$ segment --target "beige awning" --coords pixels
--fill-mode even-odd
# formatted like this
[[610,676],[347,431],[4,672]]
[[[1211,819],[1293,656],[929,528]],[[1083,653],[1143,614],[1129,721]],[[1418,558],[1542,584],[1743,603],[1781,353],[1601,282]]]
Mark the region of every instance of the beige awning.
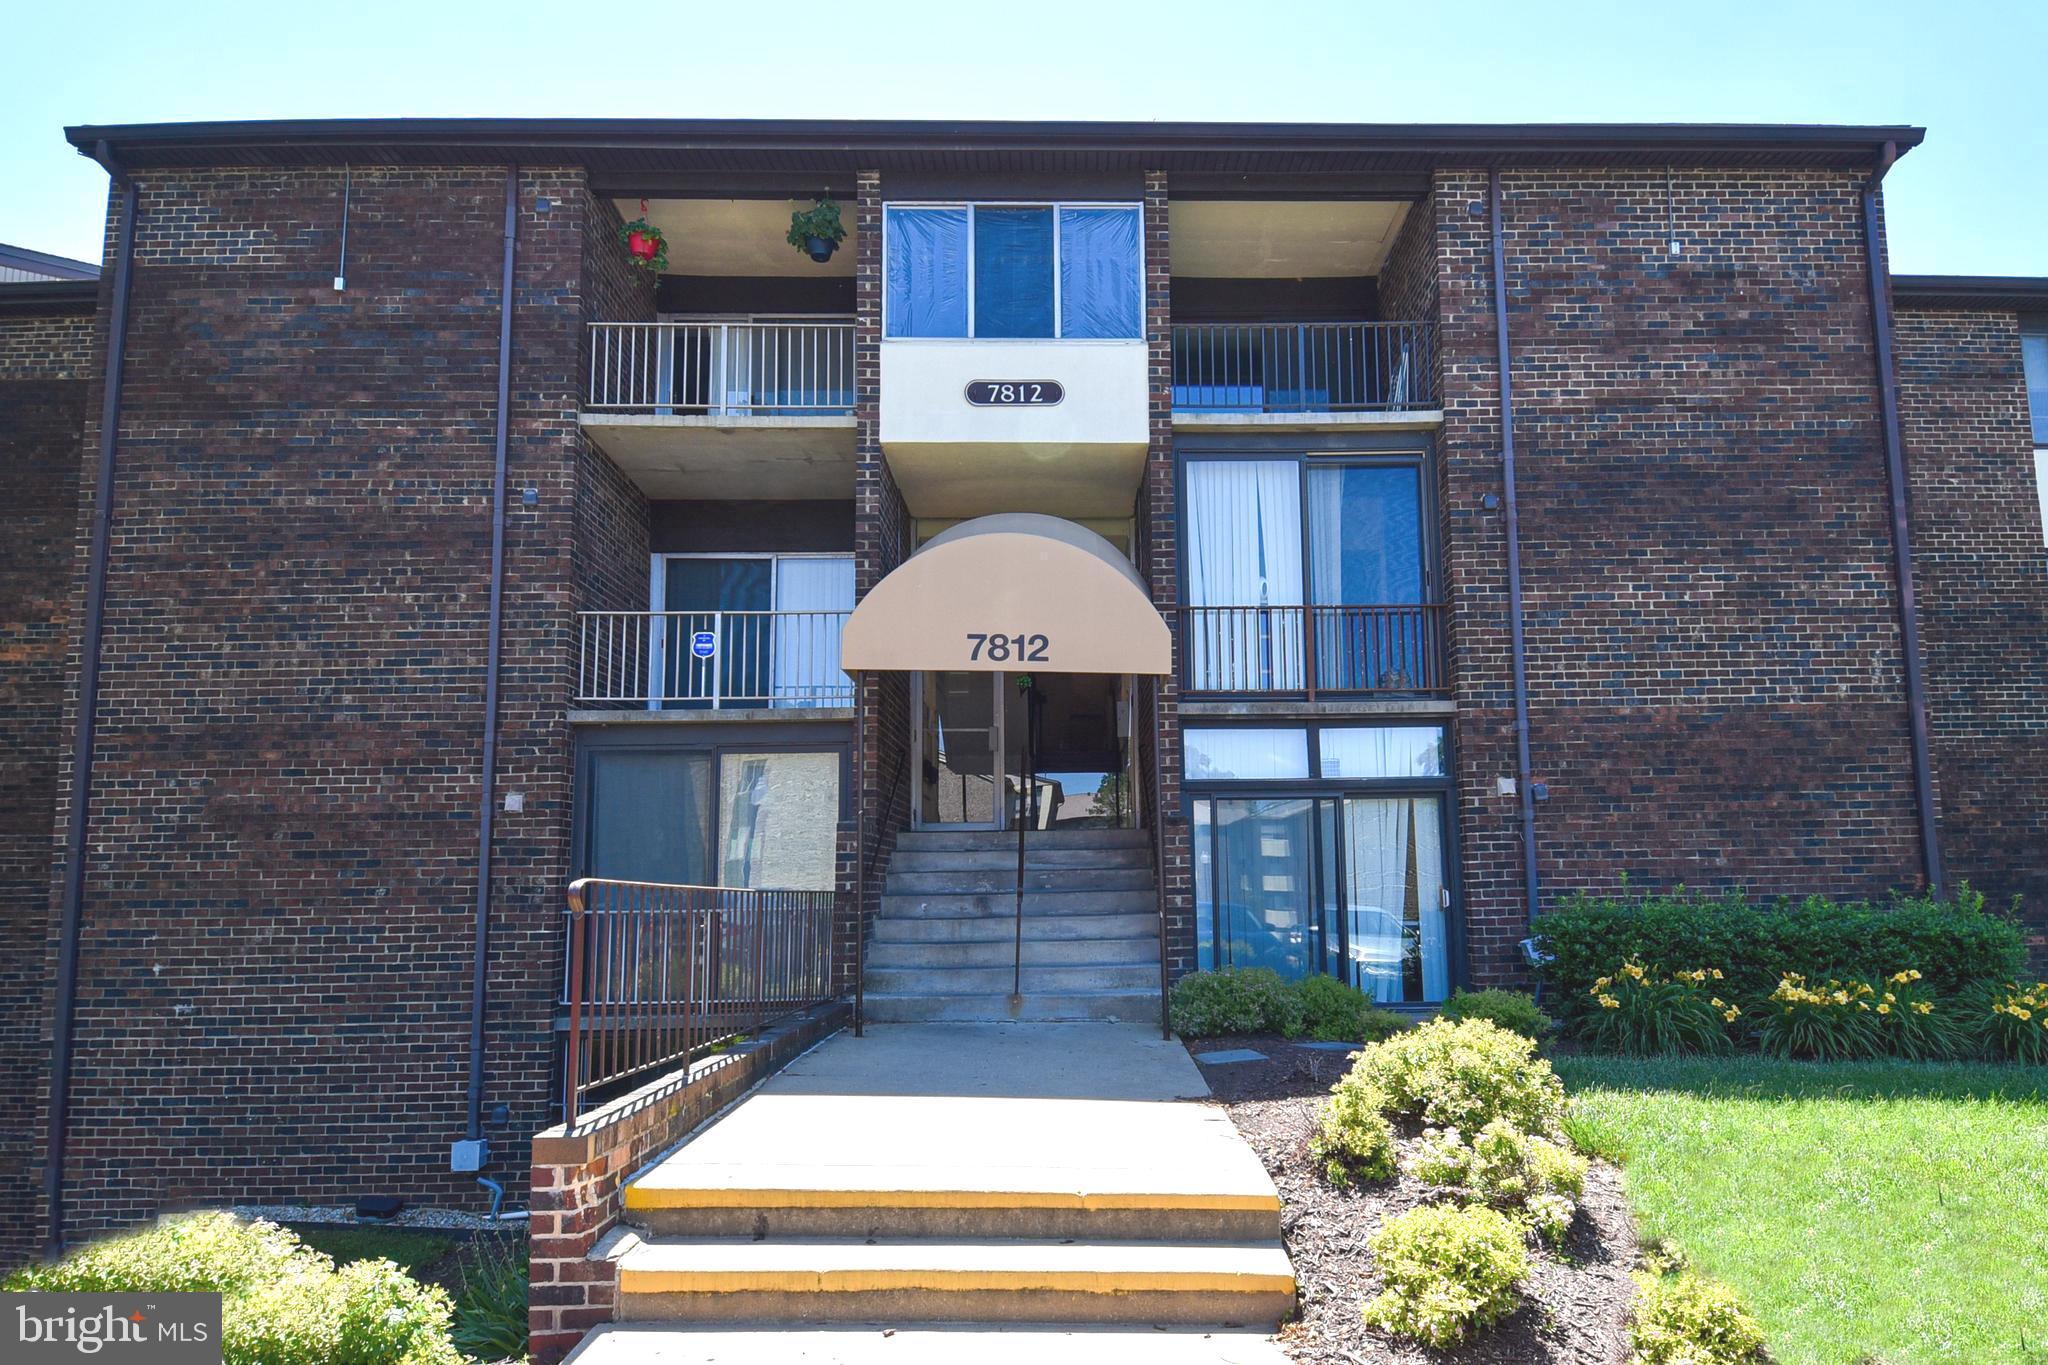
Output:
[[874,587],[853,611],[844,629],[840,659],[847,672],[927,670],[1161,675],[1171,671],[1171,634],[1127,559],[1102,537],[1069,521],[1045,515],[1013,513],[981,517],[955,526],[930,541]]

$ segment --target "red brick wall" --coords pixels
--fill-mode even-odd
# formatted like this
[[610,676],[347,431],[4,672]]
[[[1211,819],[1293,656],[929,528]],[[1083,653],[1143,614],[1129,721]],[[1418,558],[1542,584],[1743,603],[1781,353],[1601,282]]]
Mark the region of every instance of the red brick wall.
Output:
[[[346,293],[334,292],[343,178],[329,171],[230,170],[146,175],[141,190],[82,949],[69,1189],[74,1233],[129,1221],[190,1200],[344,1199],[365,1191],[480,1203],[471,1178],[447,1173],[448,1142],[463,1135],[487,604],[504,181],[502,170],[355,168]],[[485,1100],[511,1112],[486,1130],[501,1153],[547,1122],[560,892],[567,857],[569,764],[562,708],[570,656],[585,195],[580,171],[528,171],[520,177],[499,782],[526,807],[497,817]]]
[[[855,368],[856,467],[854,543],[857,598],[862,597],[912,553],[909,511],[883,456],[879,433],[881,311],[882,301],[882,184],[879,172],[865,171],[857,176]],[[865,738],[856,755],[855,788],[866,813],[865,842],[857,847],[851,828],[841,828],[842,891],[852,891],[857,878],[865,877],[869,912],[874,906],[898,834],[910,819],[912,727],[909,675],[900,673],[866,674],[858,679],[859,733]],[[847,947],[835,954],[842,989],[853,990],[855,978],[854,927],[843,923],[840,940]]]
[[33,1126],[36,1100],[46,1085],[48,984],[41,970],[50,921],[51,837],[57,769],[67,736],[62,726],[69,573],[78,516],[81,440],[92,373],[98,365],[94,318],[90,314],[0,317],[0,1074],[14,1099],[0,1111],[0,1267],[28,1259],[40,1244],[43,1215]]
[[[639,489],[588,437],[579,437],[575,542],[578,610],[642,611],[649,608],[649,504]],[[655,320],[655,276],[633,264],[616,239],[623,220],[610,200],[586,194],[582,196],[587,229],[583,243],[583,335],[579,376],[589,375],[589,323]]]
[[1911,513],[1944,859],[1950,880],[1966,880],[2000,904],[2020,895],[2037,960],[2048,956],[2048,549],[2044,551],[2018,317],[2013,313],[1903,308],[1896,313],[1895,346],[1902,426],[1911,490]]
[[[1508,172],[1504,194],[1535,777],[1551,789],[1536,813],[1546,893],[1634,884],[1870,893],[1921,879],[1857,180],[1853,174],[1675,171]],[[1482,495],[1503,492],[1485,174],[1452,171],[1435,180],[1444,426],[1440,447],[1458,722],[1458,771],[1471,970],[1483,982],[1511,976],[1524,923],[1516,798],[1495,795],[1495,778],[1515,774],[1503,516],[1481,508]],[[1667,223],[1685,245],[1670,255]]]

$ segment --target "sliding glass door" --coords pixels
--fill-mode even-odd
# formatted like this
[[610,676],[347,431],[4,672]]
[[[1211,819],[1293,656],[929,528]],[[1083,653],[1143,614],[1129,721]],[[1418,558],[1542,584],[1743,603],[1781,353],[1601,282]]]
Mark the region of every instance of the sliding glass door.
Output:
[[1441,803],[1433,796],[1342,798],[1337,805],[1339,901],[1343,916],[1345,978],[1379,1002],[1439,1001],[1449,993]]

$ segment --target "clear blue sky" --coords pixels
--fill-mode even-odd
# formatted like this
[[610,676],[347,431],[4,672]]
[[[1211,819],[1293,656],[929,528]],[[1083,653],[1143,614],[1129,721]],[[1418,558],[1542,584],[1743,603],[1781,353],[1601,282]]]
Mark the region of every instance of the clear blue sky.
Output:
[[2048,0],[1867,0],[1673,3],[1290,3],[1286,0],[1041,0],[1013,5],[835,0],[703,4],[685,0],[439,2],[233,5],[198,1],[72,5],[29,0],[10,14],[0,58],[0,241],[91,259],[99,257],[105,178],[61,140],[65,123],[344,116],[627,116],[1179,119],[1315,121],[1717,121],[1918,123],[1930,133],[1887,182],[1894,269],[1920,273],[2048,274]]

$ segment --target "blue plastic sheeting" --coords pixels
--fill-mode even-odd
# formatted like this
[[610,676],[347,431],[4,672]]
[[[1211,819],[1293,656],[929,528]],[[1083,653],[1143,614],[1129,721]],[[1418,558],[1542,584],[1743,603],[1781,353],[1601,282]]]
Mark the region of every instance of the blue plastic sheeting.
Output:
[[1053,288],[1053,228],[1051,208],[976,208],[974,215],[974,334],[980,338],[1049,338],[1054,336]]
[[1104,339],[1135,339],[1142,336],[1141,281],[1139,271],[1140,213],[1134,208],[1070,208],[1061,210],[1060,231],[1062,336],[1069,338]]
[[966,208],[888,209],[886,220],[887,261],[886,286],[887,334],[892,337],[963,337],[967,336],[968,214]]

